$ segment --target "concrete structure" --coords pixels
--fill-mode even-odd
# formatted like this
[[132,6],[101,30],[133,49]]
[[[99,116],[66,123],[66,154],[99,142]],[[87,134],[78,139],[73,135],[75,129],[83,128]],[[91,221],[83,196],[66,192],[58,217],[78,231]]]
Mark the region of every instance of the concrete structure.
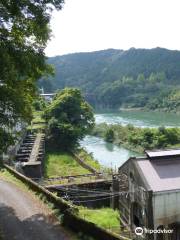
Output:
[[46,101],[51,102],[53,98],[55,95],[55,93],[45,93],[47,94],[43,93],[39,95],[42,96]]
[[38,133],[37,135],[31,134],[26,135],[16,155],[16,159],[15,168],[22,173],[31,178],[38,179],[42,177],[42,164],[44,156],[44,134],[42,134]]
[[90,208],[95,208],[110,207],[111,203],[111,198],[112,194],[111,190],[112,182],[111,180],[97,179],[97,180],[81,183],[70,183],[62,185],[54,185],[46,186],[47,189],[51,191],[56,193],[59,196],[71,201],[73,204],[83,206]]
[[[145,233],[142,235],[136,236],[136,239],[171,240],[180,240],[180,150],[169,150],[165,151],[160,151],[146,152],[146,156],[142,158],[131,158],[122,165],[119,169],[118,174],[113,176],[113,190],[116,192],[124,192],[128,194],[121,194],[114,198],[114,208],[118,208],[120,211],[121,222],[128,227],[134,232],[136,227],[142,227],[146,231],[145,229],[158,230],[162,233]],[[162,229],[166,229],[166,231],[161,231]]]

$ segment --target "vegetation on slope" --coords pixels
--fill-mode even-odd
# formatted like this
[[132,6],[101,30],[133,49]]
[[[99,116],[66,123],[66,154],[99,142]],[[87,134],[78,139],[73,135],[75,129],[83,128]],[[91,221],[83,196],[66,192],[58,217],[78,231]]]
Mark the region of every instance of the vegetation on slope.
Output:
[[120,227],[119,212],[114,210],[110,208],[92,209],[85,208],[83,207],[79,207],[79,213],[81,217],[103,228],[111,230],[115,232],[119,232],[120,231]]
[[28,127],[28,131],[29,130],[36,132],[34,131],[38,132],[37,131],[39,132],[40,130],[40,132],[45,130],[46,128],[46,122],[44,118],[43,117],[43,111],[33,111],[33,118],[31,122]]
[[0,179],[2,179],[12,183],[16,185],[20,188],[25,190],[30,191],[26,185],[21,181],[13,176],[13,175],[9,173],[10,172],[5,169],[5,168],[1,168],[0,171]]
[[43,87],[47,91],[54,91],[57,89],[61,89],[67,86],[80,88],[83,92],[87,100],[93,105],[98,108],[111,108],[128,107],[132,108],[136,107],[152,109],[162,109],[166,111],[180,111],[180,101],[179,97],[180,93],[180,52],[159,48],[147,50],[148,49],[135,49],[133,48],[126,51],[109,49],[109,50],[100,51],[89,53],[76,53],[58,57],[49,58],[48,62],[54,65],[56,70],[56,73],[54,77],[50,79],[41,79],[39,82],[39,86]]
[[100,172],[100,171],[102,167],[99,163],[100,162],[96,161],[91,153],[87,153],[84,149],[80,148],[76,151],[76,153],[79,157],[80,159],[84,160],[86,164],[87,164],[95,169]]
[[[63,176],[70,176],[86,174],[90,174],[91,172],[84,168],[77,162],[75,158],[71,153],[65,152],[59,150],[59,151],[51,149],[52,150],[46,151],[45,166],[45,175],[47,178],[51,178]],[[82,149],[77,149],[76,153],[86,164],[92,167],[98,171],[100,171],[101,167],[99,163],[95,160],[93,158],[90,154],[86,153],[86,151]]]
[[46,153],[45,166],[46,177],[51,178],[53,177],[66,176],[91,173],[90,172],[79,165],[73,157],[72,155],[66,152],[62,152],[58,151],[60,152],[48,152]]
[[113,138],[111,142],[115,142],[114,143],[119,145],[123,145],[126,147],[138,152],[142,152],[146,149],[167,148],[176,147],[180,146],[180,128],[167,128],[163,127],[155,128],[141,128],[135,127],[132,125],[122,126],[118,124],[112,125],[108,125],[104,123],[102,124],[96,125],[92,133],[93,135],[102,137],[106,140],[108,140],[107,137],[109,131],[113,132]]
[[[79,90],[73,89],[66,89],[59,93],[59,94],[53,102],[48,104],[46,103],[40,98],[34,102],[33,107],[34,107],[33,118],[31,125],[29,125],[28,129],[34,131],[43,131],[47,130],[47,124],[44,115],[52,115],[51,111],[55,111],[54,115],[61,126],[61,130],[64,129],[60,135],[54,129],[57,138],[61,138],[61,141],[68,143],[68,149],[72,152],[71,146],[72,141],[74,143],[74,139],[72,140],[72,135],[67,135],[68,129],[66,129],[68,123],[71,127],[71,133],[75,132],[75,145],[77,146],[76,141],[85,134],[94,122],[93,114],[89,106],[81,97]],[[46,177],[50,178],[63,176],[78,175],[90,173],[90,172],[77,163],[77,162],[70,152],[64,150],[64,145],[59,143],[56,138],[57,143],[53,145],[49,138],[46,142],[45,172]],[[75,148],[77,154],[84,162],[98,171],[100,170],[100,166],[98,162],[93,159],[93,157],[84,150]],[[61,101],[59,103],[59,96],[61,97]],[[86,118],[82,117],[86,114]],[[43,112],[46,111],[46,114]],[[65,129],[63,128],[65,125]],[[83,119],[82,121],[81,116]]]

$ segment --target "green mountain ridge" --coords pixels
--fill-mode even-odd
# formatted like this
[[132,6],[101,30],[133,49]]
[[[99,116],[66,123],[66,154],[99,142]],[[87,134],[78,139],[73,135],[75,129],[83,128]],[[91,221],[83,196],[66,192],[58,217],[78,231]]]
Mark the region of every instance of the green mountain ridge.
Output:
[[48,58],[48,63],[55,66],[55,76],[47,79],[41,79],[39,82],[39,86],[44,88],[46,92],[53,91],[67,87],[76,87],[82,90],[87,100],[93,105],[98,108],[138,107],[154,109],[159,108],[169,111],[179,111],[180,87],[180,51],[163,49],[164,48],[144,49],[138,49],[132,48],[125,51],[124,50],[110,49],[99,51],[83,53],[78,53],[70,54]]

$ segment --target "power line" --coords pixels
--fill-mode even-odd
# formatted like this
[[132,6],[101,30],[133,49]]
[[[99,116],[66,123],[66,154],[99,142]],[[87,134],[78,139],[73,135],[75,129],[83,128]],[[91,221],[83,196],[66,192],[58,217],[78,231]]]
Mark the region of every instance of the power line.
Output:
[[[101,197],[101,196],[104,197],[105,196],[105,194],[101,194],[101,195],[99,194],[99,195],[78,195],[78,196],[77,195],[72,196],[72,195],[69,195],[71,198],[95,198],[95,197]],[[110,194],[106,194],[106,195],[108,195],[108,196],[114,196],[113,194],[110,195]],[[68,194],[67,194],[68,195]]]
[[94,202],[108,199],[112,197],[112,196],[108,197],[98,199],[94,199],[92,200],[93,199],[89,200],[84,200],[74,201],[72,200],[73,203],[81,203]]
[[[76,200],[74,201],[71,196],[66,195],[65,197],[62,197],[67,200],[68,198],[72,198],[69,200],[72,201],[74,203],[92,202],[93,201],[94,202],[95,201],[99,201],[107,199],[118,196],[122,195],[126,195],[126,199],[127,197],[128,196],[130,192],[121,192],[118,194],[114,194],[110,196],[106,197],[102,198],[104,197],[100,198],[93,199],[87,200]],[[84,196],[87,197],[89,196]],[[99,197],[98,195],[97,197]]]
[[[72,195],[74,194],[69,195],[70,197],[77,198],[81,198],[96,197],[101,197],[102,195],[102,197],[106,195],[110,197],[115,196],[125,195],[126,194],[131,192],[118,192],[116,193],[102,194],[96,194],[98,195],[93,194],[83,195]],[[68,193],[65,194],[68,196]]]
[[117,192],[113,191],[114,192],[110,191],[109,192],[97,191],[91,190],[81,189],[77,189],[70,187],[71,188],[67,187],[69,188],[63,187],[61,187],[57,189],[58,191],[58,189],[63,191],[67,192],[69,191],[72,195],[74,191],[75,192],[80,192],[91,193],[95,193],[99,195],[101,194],[105,195],[104,194],[110,195],[111,193],[111,195],[116,194],[121,194],[129,192],[130,193],[129,191],[117,191],[119,192],[115,191]]
[[65,191],[72,191],[73,192],[74,191],[83,192],[98,193],[102,193],[107,194],[111,193],[111,191],[107,192],[101,191],[97,189],[99,191],[94,190],[84,189],[77,189],[70,187],[59,187],[55,189],[60,190],[61,190],[61,189]]

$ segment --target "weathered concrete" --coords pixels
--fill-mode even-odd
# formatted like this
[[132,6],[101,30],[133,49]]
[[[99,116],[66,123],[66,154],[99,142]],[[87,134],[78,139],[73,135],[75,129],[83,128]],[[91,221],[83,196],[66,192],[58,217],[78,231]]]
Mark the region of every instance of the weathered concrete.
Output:
[[112,180],[97,179],[97,180],[92,181],[84,183],[80,183],[76,184],[74,183],[70,183],[59,185],[61,184],[57,185],[49,185],[45,187],[48,189],[55,188],[57,187],[58,189],[58,186],[63,187],[70,187],[74,186],[79,187],[87,187],[85,188],[89,187],[93,188],[94,186],[94,188],[98,187],[100,188],[106,185],[107,185],[109,189],[112,184]]
[[29,162],[33,162],[37,161],[38,156],[41,143],[43,135],[43,134],[38,133],[35,140],[32,150],[32,151],[30,155]]
[[42,177],[42,168],[41,164],[44,157],[44,148],[43,144],[44,138],[44,134],[39,134],[35,135],[27,135],[22,144],[16,156],[16,159],[17,161],[22,163],[22,170],[23,170],[25,175],[31,178],[38,179]]
[[93,173],[98,175],[99,174],[96,169],[89,165],[82,159],[76,154],[74,153],[72,153],[75,158],[76,161],[84,168],[88,170]]

